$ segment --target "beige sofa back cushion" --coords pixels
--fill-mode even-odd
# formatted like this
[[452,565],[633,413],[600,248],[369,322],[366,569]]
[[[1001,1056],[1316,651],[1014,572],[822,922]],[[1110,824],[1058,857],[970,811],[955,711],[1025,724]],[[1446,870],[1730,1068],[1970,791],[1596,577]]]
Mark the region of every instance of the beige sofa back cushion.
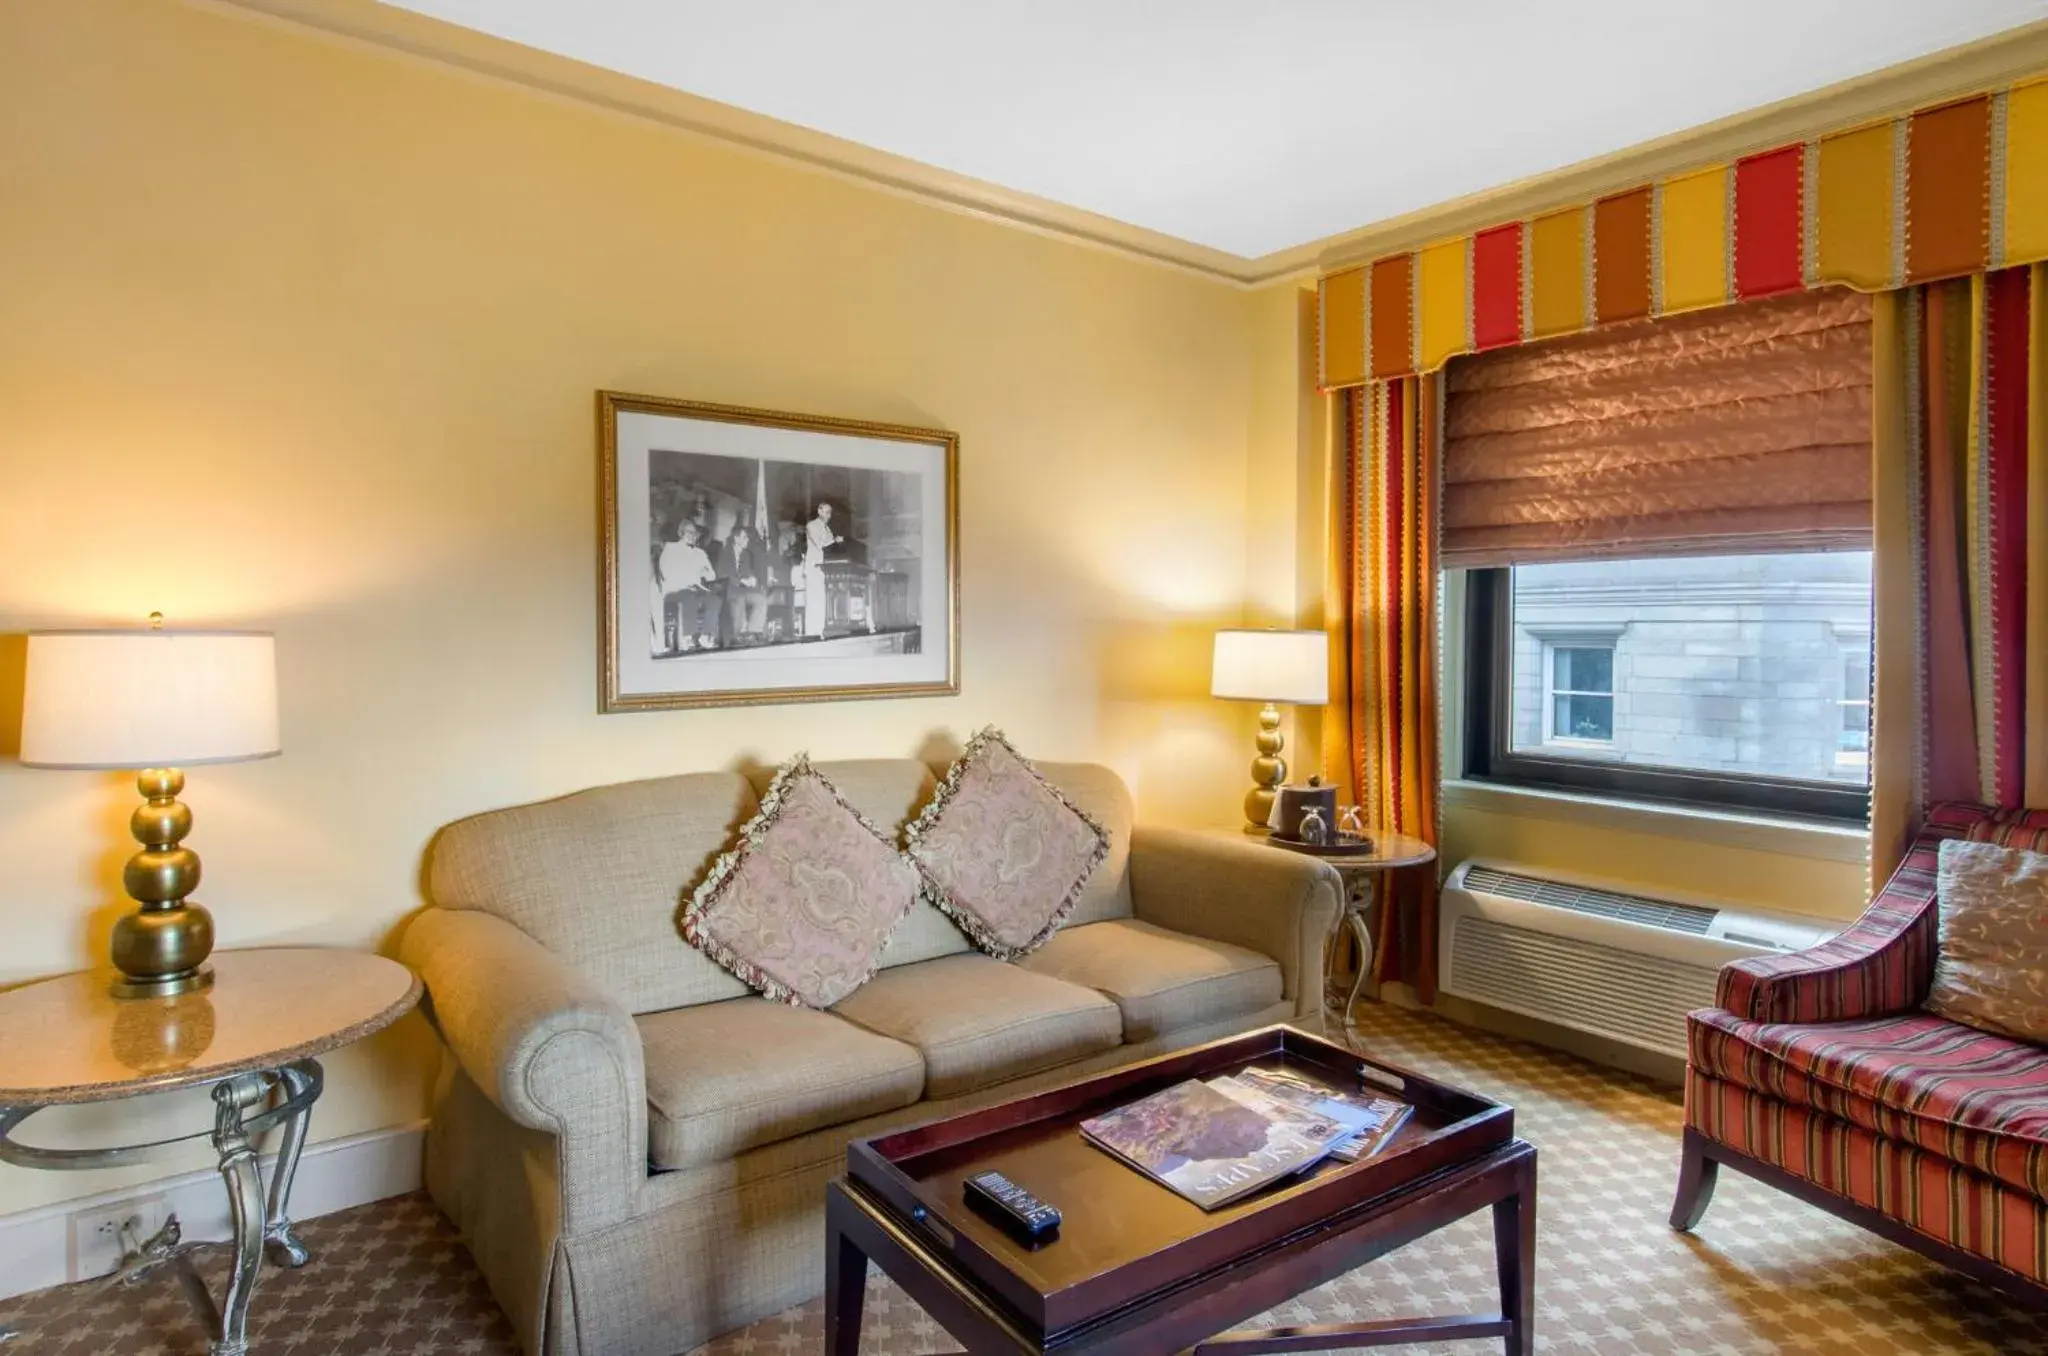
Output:
[[1097,764],[1040,762],[1035,764],[1042,775],[1098,823],[1109,834],[1109,853],[1087,882],[1080,899],[1062,927],[1071,927],[1134,915],[1128,869],[1134,807],[1127,787],[1115,771]]
[[[635,1015],[747,994],[746,986],[682,939],[676,926],[679,905],[758,807],[758,793],[773,777],[772,767],[746,775],[735,772],[702,773],[600,787],[552,800],[476,815],[444,828],[429,849],[429,896],[441,907],[484,911],[505,918],[604,988]],[[1093,763],[1040,763],[1039,770],[1110,833],[1110,853],[1091,878],[1067,926],[1132,916],[1128,869],[1132,808],[1129,793],[1115,772]],[[819,761],[813,765],[878,829],[894,837],[937,788],[933,769],[917,759]],[[949,919],[921,899],[883,950],[883,969],[965,952],[972,946]]]
[[740,996],[747,987],[681,938],[676,917],[684,892],[698,883],[758,805],[746,776],[720,771],[600,787],[556,799],[473,816],[444,828],[429,849],[429,894],[442,907],[483,911],[507,919],[637,1014]]

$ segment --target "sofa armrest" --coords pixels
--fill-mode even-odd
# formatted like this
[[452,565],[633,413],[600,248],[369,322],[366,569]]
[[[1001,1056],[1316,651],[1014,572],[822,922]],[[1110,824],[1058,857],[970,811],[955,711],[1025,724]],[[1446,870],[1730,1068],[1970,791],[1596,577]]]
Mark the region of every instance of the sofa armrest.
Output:
[[1328,864],[1250,839],[1236,840],[1192,830],[1137,826],[1132,833],[1130,868],[1134,912],[1141,921],[1242,947],[1273,957],[1281,967],[1284,997],[1295,1001],[1297,1020],[1316,1016],[1321,1009],[1324,949],[1337,920],[1342,894],[1342,877]]
[[408,927],[400,944],[401,957],[421,974],[427,990],[427,1014],[471,1080],[509,1119],[556,1137],[563,1233],[579,1233],[627,1218],[647,1173],[647,1106],[642,1044],[636,1024],[621,1005],[510,922],[482,912],[429,908]]
[[1881,1017],[1910,1011],[1923,1001],[1931,979],[1936,945],[1935,878],[1938,842],[1926,840],[1916,844],[1885,887],[1856,922],[1826,942],[1798,953],[1740,959],[1722,968],[1717,983],[1717,1004],[1724,1010],[1752,1021],[1790,1023],[1836,1022]]

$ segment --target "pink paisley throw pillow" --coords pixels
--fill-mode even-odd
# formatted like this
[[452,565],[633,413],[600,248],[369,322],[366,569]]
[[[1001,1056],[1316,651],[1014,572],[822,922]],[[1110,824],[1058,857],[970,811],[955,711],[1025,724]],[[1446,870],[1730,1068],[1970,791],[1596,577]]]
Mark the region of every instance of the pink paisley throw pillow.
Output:
[[921,882],[917,870],[894,845],[847,804],[835,788],[799,754],[779,769],[754,818],[743,828],[739,845],[722,857],[684,905],[679,927],[685,939],[768,998],[793,1005],[826,1009],[872,978],[882,948],[917,899]]
[[1006,960],[1031,952],[1048,940],[1072,911],[1087,880],[1109,851],[1108,833],[1040,775],[992,726],[977,734],[951,768],[932,802],[907,829],[908,852],[925,874],[927,897],[989,955]]

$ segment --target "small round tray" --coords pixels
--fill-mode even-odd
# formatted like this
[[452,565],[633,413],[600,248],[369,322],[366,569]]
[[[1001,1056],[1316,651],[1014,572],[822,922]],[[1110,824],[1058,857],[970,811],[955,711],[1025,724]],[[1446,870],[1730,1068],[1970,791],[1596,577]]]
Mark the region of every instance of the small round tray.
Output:
[[1334,856],[1347,856],[1372,853],[1376,848],[1371,837],[1340,832],[1330,843],[1319,844],[1283,837],[1275,833],[1268,833],[1268,841],[1274,845],[1309,855]]

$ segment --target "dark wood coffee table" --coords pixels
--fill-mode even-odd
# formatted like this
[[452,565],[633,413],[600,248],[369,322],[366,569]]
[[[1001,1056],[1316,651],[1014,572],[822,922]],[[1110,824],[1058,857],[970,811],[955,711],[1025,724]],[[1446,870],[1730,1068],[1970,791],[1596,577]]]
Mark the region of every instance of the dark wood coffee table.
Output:
[[[1500,1337],[1508,1353],[1533,1353],[1536,1149],[1513,1136],[1513,1109],[1287,1027],[1274,1027],[1117,1070],[1019,1100],[849,1145],[847,1176],[827,1187],[827,1356],[856,1356],[868,1261],[874,1262],[972,1353],[1107,1352],[1167,1355],[1193,1348],[1218,1356]],[[1082,1139],[1078,1122],[1179,1081],[1228,1073],[1256,1064],[1282,1064],[1338,1087],[1370,1086],[1415,1104],[1416,1112],[1391,1145],[1361,1164],[1329,1162],[1221,1210],[1206,1211]],[[1485,1207],[1493,1209],[1500,1312],[1233,1332],[1231,1326]],[[1028,1247],[965,1203],[962,1182],[993,1167],[1058,1208],[1065,1222],[1052,1241]]]

